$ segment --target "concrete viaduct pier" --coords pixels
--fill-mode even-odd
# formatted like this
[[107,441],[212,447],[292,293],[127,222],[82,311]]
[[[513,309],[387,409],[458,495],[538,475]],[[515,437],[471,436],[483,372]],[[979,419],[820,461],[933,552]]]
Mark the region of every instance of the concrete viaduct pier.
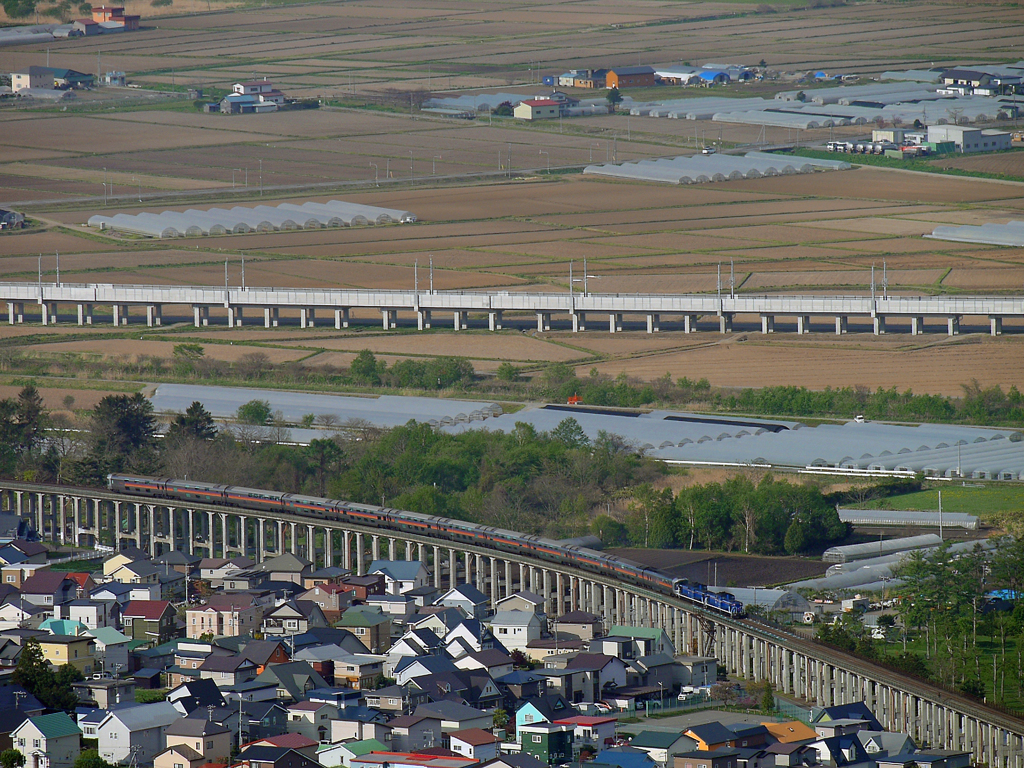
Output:
[[907,732],[923,747],[972,752],[975,762],[994,768],[1024,768],[1024,719],[766,624],[715,614],[672,595],[625,583],[617,573],[580,568],[564,560],[544,558],[535,552],[492,548],[445,538],[287,512],[277,512],[118,494],[107,491],[0,480],[0,506],[31,521],[43,539],[82,546],[103,545],[118,549],[132,544],[155,555],[174,548],[208,556],[244,554],[260,559],[288,552],[303,555],[318,565],[341,565],[361,575],[372,558],[418,560],[426,565],[436,588],[466,582],[475,584],[493,602],[524,588],[543,596],[547,613],[557,615],[578,608],[603,616],[606,623],[663,628],[679,652],[715,656],[726,669],[749,680],[770,680],[777,691],[820,707],[864,700],[887,730]]
[[486,317],[488,330],[501,330],[504,313],[535,314],[538,331],[550,330],[553,315],[567,317],[574,332],[586,330],[589,318],[606,318],[609,333],[621,332],[625,316],[645,320],[648,334],[660,331],[663,321],[681,322],[685,333],[695,332],[700,319],[713,318],[721,333],[731,333],[735,316],[759,316],[762,334],[774,333],[777,318],[795,319],[797,333],[810,333],[812,322],[834,324],[836,334],[848,333],[851,319],[869,321],[875,335],[885,334],[893,322],[909,325],[911,334],[923,334],[926,321],[942,327],[950,335],[958,335],[962,317],[984,318],[993,337],[1002,333],[1004,320],[1024,320],[1024,297],[934,296],[727,295],[723,294],[657,295],[574,293],[520,293],[504,291],[455,291],[317,290],[313,289],[29,283],[0,283],[0,301],[6,302],[9,324],[26,322],[26,306],[36,305],[43,326],[58,322],[58,308],[76,308],[78,325],[94,325],[96,307],[111,308],[104,315],[116,326],[128,325],[130,311],[144,308],[148,327],[161,326],[164,308],[174,306],[190,310],[195,327],[209,326],[212,309],[224,311],[228,326],[237,327],[247,323],[278,327],[282,309],[298,314],[301,328],[333,323],[335,329],[348,328],[351,310],[378,312],[384,329],[397,328],[399,314],[414,315],[418,330],[428,329],[445,315],[454,330],[468,329],[470,317]]

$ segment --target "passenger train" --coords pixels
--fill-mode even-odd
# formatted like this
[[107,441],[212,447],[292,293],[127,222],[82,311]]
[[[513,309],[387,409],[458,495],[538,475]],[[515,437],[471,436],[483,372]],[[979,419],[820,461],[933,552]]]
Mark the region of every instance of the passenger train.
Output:
[[475,544],[516,554],[521,553],[560,563],[569,562],[580,568],[681,598],[712,612],[738,618],[744,615],[743,604],[728,593],[712,593],[702,584],[672,578],[653,569],[636,565],[612,556],[575,545],[565,546],[549,539],[463,521],[382,507],[296,494],[176,479],[112,474],[107,477],[108,488],[113,492],[187,502],[223,505],[316,518],[323,521],[350,522],[400,532],[417,533],[458,543]]

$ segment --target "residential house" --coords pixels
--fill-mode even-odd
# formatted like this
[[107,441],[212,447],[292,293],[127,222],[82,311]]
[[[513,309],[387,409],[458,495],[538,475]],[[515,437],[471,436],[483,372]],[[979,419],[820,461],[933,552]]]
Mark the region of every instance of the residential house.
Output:
[[288,712],[280,703],[266,701],[268,702],[246,702],[242,704],[242,731],[248,735],[250,740],[255,740],[275,736],[286,733],[287,727]]
[[539,616],[545,616],[545,599],[542,597],[530,591],[519,591],[505,598],[498,600],[495,604],[495,612],[522,611],[530,613],[535,613]]
[[446,735],[452,732],[469,728],[479,728],[490,729],[493,725],[493,716],[488,713],[454,701],[443,700],[419,705],[413,713],[418,716],[423,716],[439,720],[442,733]]
[[522,700],[544,696],[547,691],[546,684],[547,678],[533,671],[516,670],[504,676],[495,679],[495,683],[503,696],[503,708],[510,712],[515,710],[518,702]]
[[818,740],[818,733],[812,728],[798,720],[782,722],[762,722],[768,732],[770,737],[777,742],[787,744],[806,744]]
[[47,565],[20,563],[14,564],[4,564],[0,565],[0,574],[2,578],[4,586],[8,588],[17,588],[20,595],[20,590],[25,581],[37,573],[49,571],[51,566]]
[[188,746],[180,744],[176,744],[165,749],[155,756],[153,762],[153,768],[199,768],[207,762],[202,754]]
[[769,740],[769,733],[764,725],[760,724],[756,724],[737,722],[726,726],[734,733],[734,739],[730,742],[730,746],[740,749],[758,749],[766,745]]
[[0,631],[7,631],[24,627],[38,627],[49,615],[49,609],[45,606],[17,601],[0,604]]
[[815,729],[818,733],[820,737],[827,738],[849,735],[854,735],[861,730],[865,730],[868,726],[866,721],[862,719],[837,719],[825,722],[815,724]]
[[304,585],[304,579],[312,573],[311,561],[289,552],[276,557],[269,558],[256,565],[254,569],[267,573],[271,581],[287,581],[300,585]]
[[25,89],[53,89],[53,72],[49,67],[37,66],[33,65],[21,70],[11,73],[11,83],[12,90],[16,93]]
[[599,750],[612,745],[615,740],[615,729],[618,721],[616,717],[606,716],[588,716],[578,715],[553,721],[558,725],[571,725],[573,729],[573,740],[574,750],[577,755],[583,747],[587,747]]
[[717,682],[717,661],[714,657],[700,656],[680,656],[673,658],[675,662],[682,667],[682,677],[678,682],[682,685],[688,685],[695,688],[713,685]]
[[135,681],[130,678],[107,678],[95,679],[89,678],[71,684],[72,690],[77,694],[80,706],[93,706],[104,709],[111,709],[118,706],[135,702]]
[[263,607],[252,594],[245,593],[212,595],[206,605],[187,609],[186,614],[186,637],[197,639],[205,635],[211,635],[215,637],[250,635],[259,628],[263,613]]
[[521,754],[504,754],[495,759],[482,764],[479,768],[543,768],[544,764],[531,755],[519,753]]
[[408,753],[390,752],[382,754],[372,753],[351,759],[351,768],[474,768],[477,764],[470,758],[458,757],[446,748],[438,751],[432,750],[426,752]]
[[338,716],[338,708],[331,704],[306,700],[294,703],[288,706],[288,732],[301,734],[318,742],[327,741],[331,731],[330,722]]
[[898,755],[912,753],[917,750],[917,746],[912,737],[907,734],[894,732],[859,730],[856,735],[868,754],[873,756],[884,755]]
[[652,87],[656,85],[655,72],[654,68],[649,66],[629,66],[609,69],[605,76],[606,88],[615,88]]
[[311,758],[316,759],[321,742],[298,733],[292,732],[286,732],[281,734],[252,740],[243,746],[265,746],[292,749]]
[[323,768],[315,760],[295,750],[284,747],[274,747],[253,745],[248,747],[239,754],[235,763],[235,768]]
[[692,726],[682,733],[694,740],[698,751],[712,751],[725,748],[731,745],[735,738],[735,733],[725,726],[717,722],[711,722],[704,724]]
[[439,598],[434,604],[459,609],[468,617],[478,619],[484,618],[489,613],[489,597],[472,584],[464,583],[455,586]]
[[[621,659],[603,654],[581,653],[566,660],[565,667],[568,670],[583,672],[583,688],[581,701],[599,701],[604,697],[604,693],[626,686],[627,671],[626,664]],[[561,660],[553,656],[554,661],[546,661],[545,672],[548,664],[558,664]],[[564,694],[572,701],[576,701],[575,697]]]
[[676,732],[665,732],[644,730],[634,736],[630,741],[629,747],[643,751],[656,763],[660,766],[667,766],[675,753],[688,752],[695,750],[697,745],[695,739]]
[[665,653],[671,656],[675,657],[675,648],[666,631],[660,628],[640,627],[613,625],[609,630],[609,636],[628,637],[638,644],[640,657],[660,653]]
[[247,682],[257,677],[257,665],[243,656],[224,656],[211,654],[197,667],[201,679],[213,680],[220,688],[236,686],[241,683]]
[[358,654],[343,654],[333,658],[333,681],[335,685],[345,685],[353,689],[364,690],[372,688],[377,684],[378,679],[383,676],[383,657],[378,655]]
[[25,757],[25,764],[31,768],[71,768],[79,756],[82,731],[75,722],[64,712],[34,716],[26,719],[10,733],[14,747]]
[[159,567],[146,560],[140,560],[123,564],[109,575],[110,580],[126,584],[159,584]]
[[[387,654],[389,667],[393,672],[394,664],[403,657],[438,655],[443,651],[443,641],[436,633],[429,629],[409,628],[404,635],[390,647]],[[388,676],[392,676],[389,671]]]
[[790,743],[776,742],[765,747],[762,751],[770,765],[774,764],[775,768],[796,768],[801,766],[817,764],[817,754],[815,750],[805,743],[796,742]]
[[386,593],[398,595],[403,594],[413,589],[427,585],[429,581],[429,575],[426,565],[420,561],[390,560],[373,560],[366,573],[372,574],[379,573],[384,576]]
[[124,607],[132,600],[133,585],[128,585],[117,582],[110,582],[95,587],[90,593],[90,599],[100,601],[109,601],[116,602],[122,612]]
[[79,572],[67,572],[67,576],[77,583],[77,596],[79,599],[92,598],[92,591],[98,586],[91,573]]
[[170,641],[177,636],[176,612],[168,600],[133,600],[122,610],[122,620],[124,627],[124,633],[134,640],[145,640],[157,645]]
[[572,761],[574,754],[573,750],[574,726],[569,724],[558,724],[551,722],[541,722],[522,726],[517,731],[517,739],[521,746],[523,753],[528,754],[548,765],[558,765]]
[[204,758],[204,762],[221,763],[228,763],[231,756],[233,736],[231,730],[225,726],[209,719],[181,717],[166,728],[165,735],[167,747],[182,746],[192,748]]
[[316,759],[323,768],[350,768],[352,759],[373,753],[382,753],[391,751],[389,747],[376,739],[367,739],[356,741],[322,745],[316,754]]
[[372,653],[385,653],[389,650],[391,641],[391,619],[379,611],[357,606],[345,611],[335,625],[348,630],[360,640],[368,651]]
[[602,617],[582,610],[575,610],[565,614],[553,622],[555,631],[563,632],[585,641],[589,641],[604,634]]
[[738,750],[724,748],[712,752],[701,750],[689,751],[673,755],[673,768],[738,768]]
[[494,680],[509,674],[513,671],[514,664],[510,656],[502,651],[491,649],[480,651],[469,651],[464,655],[454,660],[455,667],[466,670],[485,670]]
[[111,627],[115,628],[121,625],[120,606],[111,601],[88,599],[74,599],[67,603],[54,607],[54,616],[58,619],[78,621],[91,630],[101,627]]
[[551,99],[525,99],[513,108],[513,116],[518,119],[527,120],[547,119],[559,117],[561,113],[561,106],[559,102]]
[[884,730],[872,711],[864,702],[860,701],[847,704],[824,707],[813,716],[810,724],[813,728],[816,724],[841,719],[847,719],[864,720],[868,726],[867,730],[878,731]]
[[509,651],[518,650],[525,650],[529,642],[539,639],[541,635],[541,620],[536,614],[517,610],[510,611],[500,611],[491,618],[488,623],[496,639],[504,645]]
[[254,640],[246,643],[242,650],[242,655],[257,665],[257,674],[263,671],[268,664],[277,664],[284,663],[290,660],[289,653],[282,642],[275,640],[266,640],[258,641]]
[[818,762],[824,765],[834,767],[861,763],[870,760],[870,756],[855,734],[844,735],[822,738],[808,746],[817,753]]
[[[679,674],[683,669],[672,657],[666,654],[655,654],[628,662],[627,684],[657,688],[661,691],[671,691],[676,684]],[[685,685],[692,685],[688,681]]]
[[302,586],[307,590],[319,585],[333,584],[338,585],[344,577],[351,574],[351,570],[338,566],[328,566],[313,571],[303,578]]
[[168,692],[166,698],[182,715],[187,715],[194,711],[208,707],[226,707],[226,702],[215,681],[209,678],[186,681]]
[[429,629],[439,636],[446,637],[451,631],[465,622],[476,622],[476,619],[467,619],[462,612],[456,609],[437,606],[429,606],[420,611],[408,620],[407,625],[419,629]]
[[23,539],[16,539],[0,546],[0,562],[11,564],[15,563],[30,564],[46,564],[48,549],[44,544]]
[[154,558],[152,562],[162,568],[169,568],[185,576],[190,576],[197,567],[202,558],[180,550],[172,549]]
[[424,676],[446,672],[453,672],[458,669],[450,658],[446,656],[422,656],[420,657],[403,657],[394,669],[394,676],[398,684],[403,685],[411,680]]
[[365,603],[368,608],[378,610],[391,619],[393,623],[401,625],[407,624],[417,611],[416,603],[407,595],[394,595],[387,594],[367,596]]
[[96,666],[95,649],[95,640],[89,636],[55,635],[45,635],[37,638],[42,652],[43,658],[55,667],[59,667],[69,663],[85,676],[91,675],[94,671]]
[[165,748],[164,734],[168,726],[179,718],[180,714],[170,702],[163,701],[150,704],[143,704],[111,710],[97,727],[98,750],[102,758],[108,762],[118,764],[133,759],[139,764],[150,763],[156,755]]
[[428,697],[425,692],[412,686],[391,685],[375,690],[365,690],[364,699],[367,707],[391,714],[407,714],[415,709],[419,704],[428,702]]
[[522,702],[515,712],[515,725],[517,733],[521,726],[544,722],[553,722],[557,720],[563,720],[580,714],[565,697],[559,694],[549,693],[544,695],[528,699]]
[[391,749],[398,751],[418,751],[443,745],[439,719],[423,715],[409,714],[396,717],[387,722],[391,730]]
[[413,602],[417,609],[421,609],[425,607],[433,605],[440,595],[440,590],[430,584],[407,591],[405,595]]
[[268,665],[256,678],[257,682],[272,683],[276,686],[279,699],[298,701],[303,700],[310,690],[328,687],[327,683],[307,662],[299,661],[294,661],[285,663]]
[[454,732],[449,733],[449,749],[464,757],[468,757],[480,762],[496,758],[499,752],[499,739],[488,730],[480,728],[471,728]]
[[393,721],[389,721],[386,714],[366,707],[359,706],[340,709],[338,718],[331,723],[331,741],[335,742],[347,740],[360,740],[374,738],[388,744],[392,742],[392,727]]
[[16,747],[12,740],[11,732],[27,718],[41,715],[44,710],[42,703],[34,696],[18,685],[0,686],[0,752]]
[[298,596],[298,600],[310,601],[316,603],[323,612],[328,621],[335,621],[340,617],[341,613],[351,605],[353,591],[340,584],[330,582],[315,585]]
[[385,577],[383,573],[378,573],[359,576],[350,575],[343,577],[340,584],[353,593],[353,599],[363,601],[370,595],[377,594],[385,594],[386,590],[385,585]]
[[65,604],[77,598],[78,584],[65,573],[46,570],[38,570],[20,584],[21,599],[28,603],[50,607]]
[[302,634],[306,632],[312,627],[328,627],[328,622],[323,611],[315,602],[289,600],[269,610],[264,614],[262,622],[262,630],[264,634],[269,636]]

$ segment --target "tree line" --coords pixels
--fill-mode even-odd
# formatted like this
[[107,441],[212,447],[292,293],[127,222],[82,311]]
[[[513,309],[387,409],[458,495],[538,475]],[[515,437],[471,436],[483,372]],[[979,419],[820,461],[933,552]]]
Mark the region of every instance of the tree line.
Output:
[[350,366],[311,365],[298,360],[274,364],[264,352],[252,351],[232,363],[207,357],[203,345],[196,343],[175,344],[172,359],[143,355],[96,360],[69,353],[53,358],[24,355],[11,348],[0,348],[0,369],[34,377],[90,375],[97,378],[142,379],[149,381],[200,381],[213,384],[273,382],[274,387],[340,391],[386,389],[411,392],[456,392],[467,396],[562,402],[576,395],[587,405],[632,408],[667,406],[701,411],[732,412],[771,417],[851,419],[859,415],[875,420],[916,421],[986,425],[1012,425],[1024,422],[1024,396],[1016,388],[982,387],[975,381],[965,385],[960,397],[915,394],[910,390],[856,387],[828,388],[819,391],[795,386],[774,386],[740,390],[713,387],[706,379],[664,376],[647,382],[622,373],[613,378],[594,369],[581,377],[573,364],[555,363],[539,367],[502,362],[493,375],[479,374],[467,359],[451,356],[400,360],[389,366],[368,350],[359,351]]
[[616,434],[601,433],[592,441],[571,416],[546,433],[519,421],[510,432],[474,430],[450,434],[416,422],[385,430],[364,422],[340,424],[323,417],[324,435],[305,446],[291,446],[288,425],[261,399],[242,404],[235,423],[220,427],[199,401],[172,417],[162,440],[151,402],[139,393],[105,396],[93,410],[73,418],[47,412],[35,387],[28,386],[16,397],[0,402],[0,473],[24,479],[102,486],[108,474],[123,472],[191,478],[210,482],[263,487],[407,509],[424,514],[446,516],[524,532],[560,537],[594,532],[610,545],[720,549],[765,554],[799,553],[819,550],[847,536],[834,508],[846,498],[823,493],[815,484],[800,484],[765,476],[755,482],[745,476],[681,489],[678,493],[657,489],[668,469]]

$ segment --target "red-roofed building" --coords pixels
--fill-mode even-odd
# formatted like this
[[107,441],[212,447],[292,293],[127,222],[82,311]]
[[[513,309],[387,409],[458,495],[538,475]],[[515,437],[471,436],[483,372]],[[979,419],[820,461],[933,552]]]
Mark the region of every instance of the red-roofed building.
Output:
[[561,104],[557,101],[550,99],[528,99],[521,102],[513,110],[514,117],[518,119],[530,120],[550,118],[558,117],[561,109]]
[[131,600],[121,613],[125,634],[133,639],[151,641],[155,645],[160,645],[177,637],[176,612],[168,601],[158,600]]
[[79,599],[88,598],[92,591],[96,587],[96,583],[90,573],[68,572],[66,576],[77,583],[79,587],[77,597]]

